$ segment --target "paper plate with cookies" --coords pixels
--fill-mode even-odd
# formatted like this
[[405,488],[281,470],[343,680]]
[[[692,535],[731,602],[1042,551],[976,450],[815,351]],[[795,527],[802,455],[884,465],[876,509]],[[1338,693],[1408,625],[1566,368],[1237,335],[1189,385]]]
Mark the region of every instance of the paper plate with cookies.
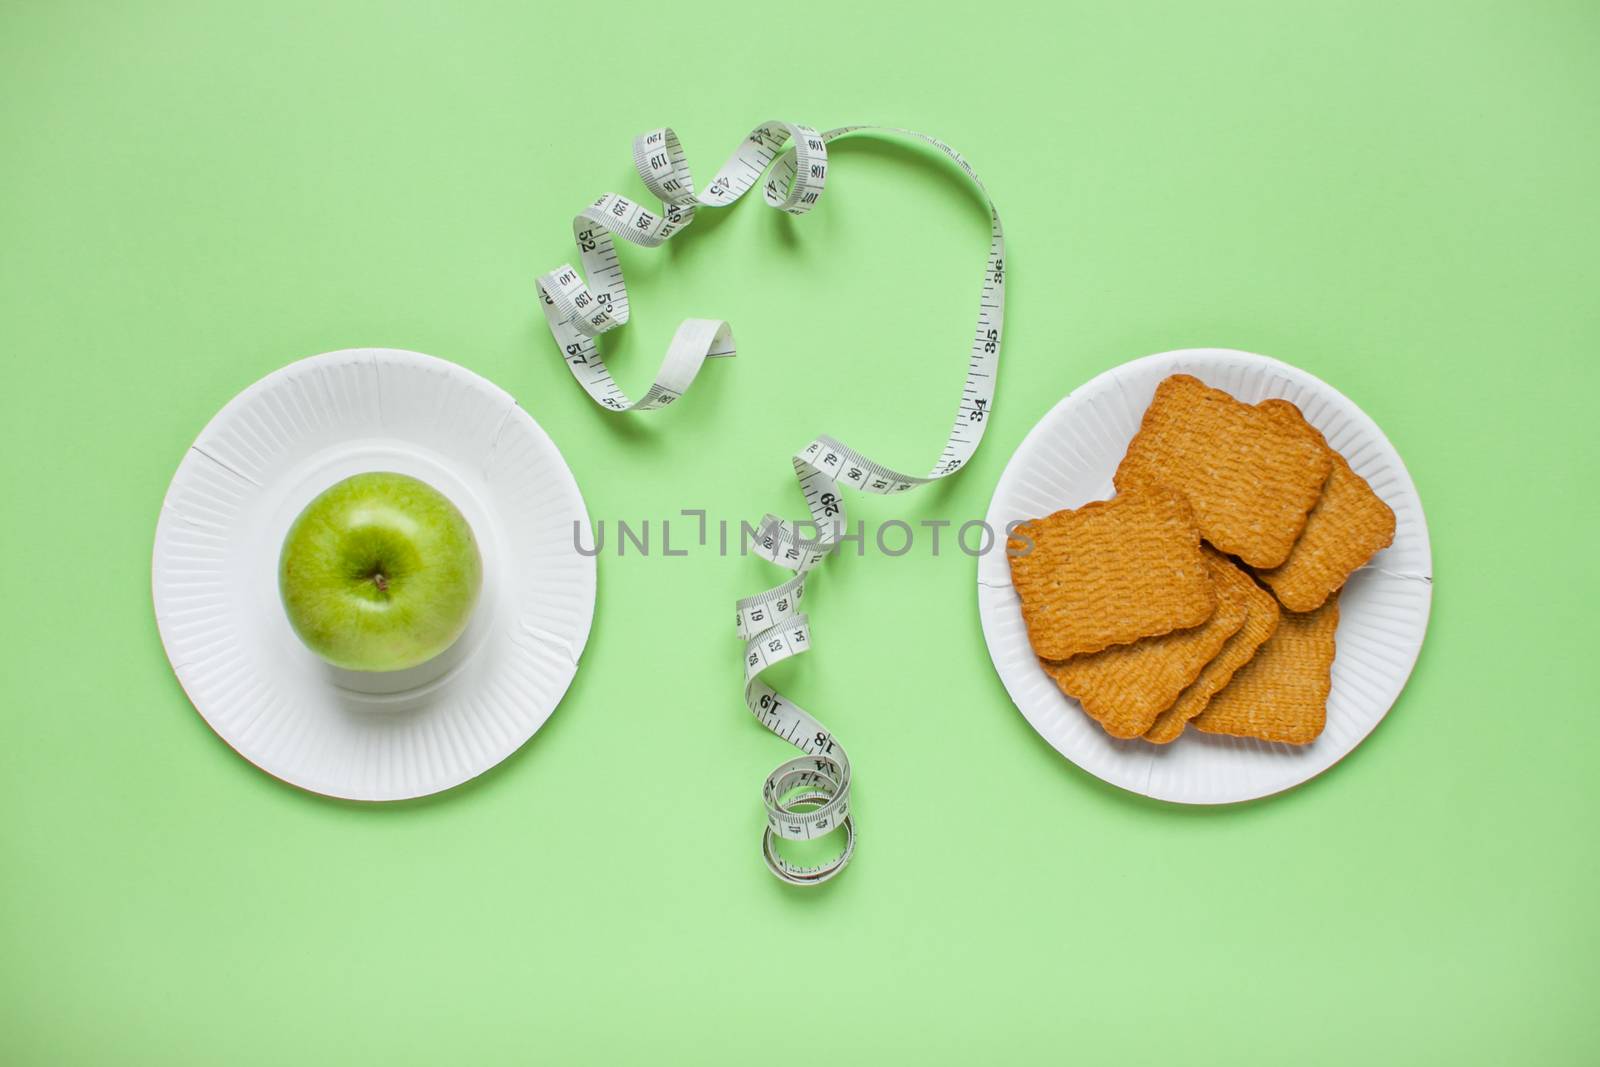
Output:
[[1062,400],[1029,433],[1006,466],[987,515],[991,529],[1009,531],[1004,550],[984,555],[978,573],[980,615],[991,657],[1008,692],[1034,729],[1069,760],[1107,782],[1140,794],[1178,803],[1213,804],[1250,800],[1289,789],[1330,767],[1366,739],[1396,701],[1420,653],[1431,606],[1431,550],[1420,499],[1399,454],[1373,420],[1337,390],[1302,370],[1263,356],[1225,349],[1192,349],[1154,355],[1108,370]]

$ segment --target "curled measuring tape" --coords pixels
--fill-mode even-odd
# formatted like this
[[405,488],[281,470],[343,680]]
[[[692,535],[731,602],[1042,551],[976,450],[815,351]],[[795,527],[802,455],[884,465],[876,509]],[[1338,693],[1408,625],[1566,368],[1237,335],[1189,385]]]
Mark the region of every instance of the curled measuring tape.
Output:
[[[917,139],[953,159],[984,196],[991,213],[991,240],[963,391],[940,456],[925,476],[909,475],[879,464],[830,436],[818,436],[791,457],[810,515],[806,533],[769,512],[762,521],[756,551],[793,574],[782,584],[737,602],[737,633],[745,643],[745,702],[760,723],[805,753],[780,765],[766,780],[762,794],[767,814],[761,849],[770,871],[789,884],[813,886],[843,870],[855,850],[855,827],[850,813],[851,767],[843,747],[820,721],[760,679],[766,669],[811,648],[809,618],[799,610],[807,574],[832,551],[846,525],[841,486],[876,494],[894,494],[953,475],[975,454],[992,411],[1004,309],[1004,243],[1000,218],[980,179],[959,153],[934,137],[894,127],[846,126],[820,133],[808,126],[772,121],[753,129],[703,192],[698,193],[681,144],[671,128],[656,128],[634,139],[635,169],[661,206],[654,210],[610,192],[579,213],[572,223],[583,273],[567,264],[538,278],[538,286],[549,327],[573,375],[596,402],[615,411],[648,410],[668,405],[686,393],[706,358],[735,355],[731,329],[720,320],[687,319],[677,329],[650,389],[635,402],[615,383],[599,352],[596,338],[628,321],[628,296],[615,239],[650,248],[659,245],[690,224],[698,208],[730,206],[765,177],[762,194],[770,206],[798,216],[817,204],[827,178],[827,144],[860,133]],[[835,857],[814,867],[792,863],[779,853],[775,839],[808,840],[840,831],[843,847]]]

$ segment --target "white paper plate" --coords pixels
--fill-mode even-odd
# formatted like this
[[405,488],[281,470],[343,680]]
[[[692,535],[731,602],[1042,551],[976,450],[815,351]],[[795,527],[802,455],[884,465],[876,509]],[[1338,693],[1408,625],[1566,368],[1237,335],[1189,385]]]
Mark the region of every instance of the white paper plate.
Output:
[[[202,717],[237,752],[273,776],[316,793],[359,800],[394,800],[438,792],[476,776],[511,754],[541,727],[568,688],[590,631],[595,599],[595,560],[574,550],[574,522],[591,544],[588,516],[573,475],[550,439],[508,393],[459,366],[416,353],[381,348],[327,353],[289,365],[247,388],[212,419],[180,463],[161,509],[153,557],[153,599],[162,641],[180,682]],[[277,556],[290,523],[313,497],[345,476],[386,469],[416,476],[446,493],[472,525],[484,558],[484,588],[466,632],[449,651],[408,671],[370,675],[333,668],[309,652],[291,631],[277,593]]]
[[1249,403],[1276,396],[1292,400],[1397,514],[1395,542],[1354,575],[1342,592],[1326,730],[1314,744],[1293,746],[1204,734],[1191,728],[1169,746],[1111,738],[1046,676],[1029,646],[1004,552],[995,550],[979,560],[979,611],[991,658],[1012,699],[1036,731],[1066,757],[1091,774],[1130,791],[1173,802],[1201,804],[1231,803],[1273,794],[1310,779],[1342,758],[1370,733],[1395,701],[1411,672],[1423,641],[1431,603],[1431,552],[1422,506],[1402,459],[1375,423],[1345,396],[1308,373],[1267,357],[1223,349],[1192,349],[1152,355],[1105,372],[1062,400],[1034,427],[1008,463],[991,502],[987,520],[997,532],[1012,520],[1037,517],[1113,495],[1112,476],[1160,380],[1173,373],[1186,372]]

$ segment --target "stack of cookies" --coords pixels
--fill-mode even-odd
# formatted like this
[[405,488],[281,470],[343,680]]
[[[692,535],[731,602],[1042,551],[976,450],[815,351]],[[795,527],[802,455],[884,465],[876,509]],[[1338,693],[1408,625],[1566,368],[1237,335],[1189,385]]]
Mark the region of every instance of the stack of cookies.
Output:
[[1168,744],[1192,724],[1201,731],[1296,744],[1313,742],[1325,725],[1340,589],[1351,574],[1394,538],[1395,514],[1288,400],[1248,405],[1185,374],[1162,381],[1115,475],[1116,497],[1019,524],[1008,543],[1011,570],[1031,645],[1051,678],[1112,736]]

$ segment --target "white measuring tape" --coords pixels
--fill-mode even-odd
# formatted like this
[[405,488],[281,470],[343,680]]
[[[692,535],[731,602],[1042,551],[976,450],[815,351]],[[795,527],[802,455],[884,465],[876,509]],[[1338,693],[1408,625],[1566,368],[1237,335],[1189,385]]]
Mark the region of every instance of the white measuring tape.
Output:
[[[806,574],[831,552],[846,524],[840,484],[868,493],[893,494],[958,472],[976,451],[992,411],[1004,308],[1004,243],[1000,218],[976,173],[958,152],[932,136],[893,127],[847,126],[820,133],[808,126],[772,121],[753,129],[703,193],[698,194],[678,138],[670,128],[656,128],[634,139],[636,171],[661,204],[657,211],[610,192],[576,215],[573,226],[583,274],[567,264],[537,279],[548,324],[574,376],[596,402],[615,411],[648,410],[670,404],[686,392],[707,357],[735,355],[731,329],[720,320],[687,319],[678,328],[649,390],[634,402],[610,376],[597,347],[597,336],[628,322],[628,296],[614,237],[645,247],[658,246],[691,222],[698,207],[730,206],[766,175],[763,192],[768,205],[798,216],[818,203],[827,176],[827,143],[857,133],[904,137],[930,144],[953,160],[985,196],[991,212],[992,236],[963,391],[944,447],[927,475],[908,475],[879,464],[833,438],[820,435],[793,455],[792,462],[810,512],[810,538],[773,514],[765,515],[757,547],[760,555],[793,572],[788,581],[737,603],[737,632],[745,642],[745,701],[762,725],[806,753],[779,766],[764,782],[765,824],[762,853],[773,874],[793,885],[817,885],[841,871],[854,853],[855,831],[850,812],[851,767],[844,749],[819,720],[760,680],[764,670],[812,647],[808,619],[800,610]],[[802,866],[784,859],[774,839],[809,840],[843,828],[842,852],[822,865]]]

